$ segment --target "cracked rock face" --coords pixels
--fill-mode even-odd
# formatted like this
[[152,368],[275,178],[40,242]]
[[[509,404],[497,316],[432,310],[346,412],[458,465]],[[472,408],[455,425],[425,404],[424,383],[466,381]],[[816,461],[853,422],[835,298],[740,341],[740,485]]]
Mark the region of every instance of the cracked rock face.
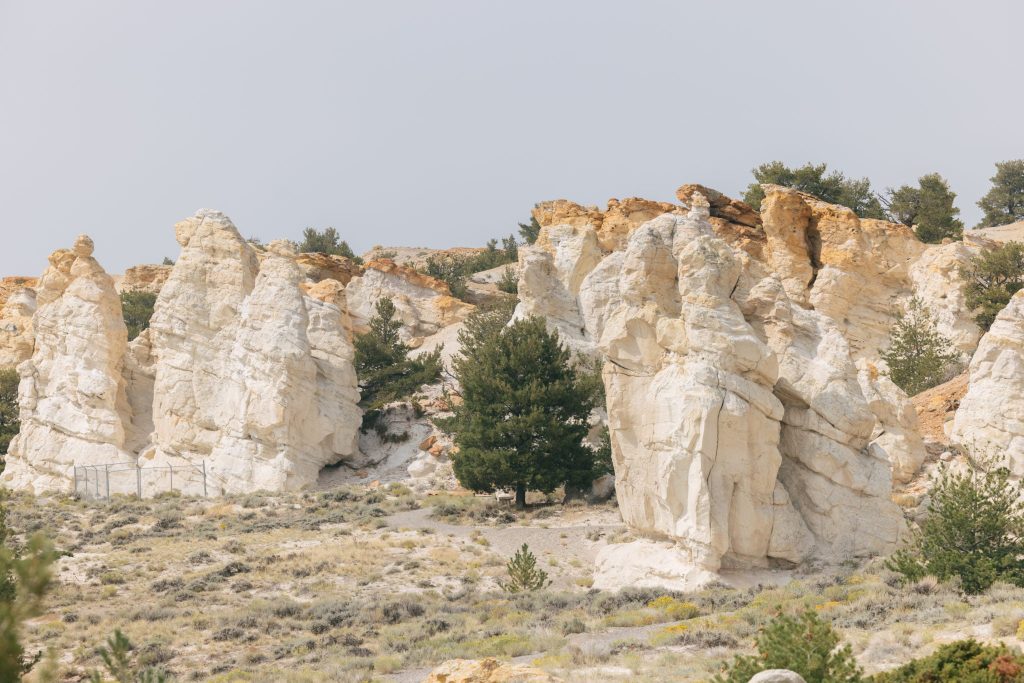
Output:
[[1017,293],[1000,313],[981,341],[969,367],[969,387],[956,410],[951,438],[979,455],[992,457],[1009,468],[1014,477],[1024,477],[1024,364],[1024,291]]
[[149,347],[142,356],[149,357],[153,375],[152,405],[153,429],[152,443],[141,451],[142,464],[204,464],[212,492],[298,489],[315,481],[321,467],[357,456],[358,427],[361,419],[351,343],[340,282],[332,291],[326,279],[315,288],[321,299],[306,294],[303,273],[289,245],[271,242],[262,261],[226,217],[218,212],[202,211],[175,227],[183,251],[159,296],[149,332]]
[[[834,320],[792,298],[807,293],[793,286],[814,273],[777,275],[736,241],[723,239],[702,194],[691,192],[689,212],[665,213],[630,232],[622,251],[602,252],[594,226],[575,216],[576,224],[545,225],[535,247],[521,251],[521,303],[516,315],[543,314],[576,351],[604,356],[604,379],[620,509],[628,525],[650,536],[673,539],[688,565],[703,571],[795,565],[813,558],[833,561],[885,552],[894,546],[902,529],[902,515],[889,499],[892,483],[891,459],[918,457],[911,438],[879,442],[886,425],[914,430],[909,417],[886,403],[886,392],[873,377],[865,377],[870,398],[862,387],[850,343]],[[679,577],[685,583],[702,574],[698,570]],[[606,569],[616,563],[611,556],[603,560]]]

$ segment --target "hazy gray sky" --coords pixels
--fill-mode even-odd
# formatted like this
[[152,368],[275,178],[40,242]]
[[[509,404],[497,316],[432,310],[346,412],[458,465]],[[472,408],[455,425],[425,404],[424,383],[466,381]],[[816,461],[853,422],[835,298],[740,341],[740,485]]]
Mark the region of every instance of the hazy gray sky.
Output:
[[296,238],[304,226],[335,226],[358,252],[378,244],[438,246],[473,245],[514,230],[536,201],[560,197],[602,205],[608,197],[642,196],[669,200],[683,182],[700,182],[737,196],[750,180],[750,168],[765,160],[824,161],[852,176],[869,176],[877,189],[910,181],[935,170],[948,177],[969,226],[980,218],[974,203],[986,190],[996,161],[1024,156],[1021,30],[1024,25],[1024,3],[1013,1],[746,2],[388,1],[349,2],[0,0],[0,274],[38,274],[49,252],[84,231],[96,239],[98,259],[111,271],[177,254],[172,225],[202,206],[224,210],[246,236]]

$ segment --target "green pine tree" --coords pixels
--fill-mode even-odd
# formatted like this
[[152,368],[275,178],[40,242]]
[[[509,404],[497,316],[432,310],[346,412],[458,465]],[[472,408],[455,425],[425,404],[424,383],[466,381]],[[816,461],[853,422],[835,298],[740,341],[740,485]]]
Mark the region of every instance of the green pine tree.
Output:
[[1024,220],[1024,159],[996,163],[996,174],[991,178],[992,188],[977,204],[984,213],[983,217],[977,227],[997,226]]
[[518,223],[520,236],[526,244],[534,244],[538,238],[541,227],[539,223],[535,217],[531,216],[529,223]]
[[[105,647],[101,646],[97,650],[107,672],[117,683],[163,683],[168,680],[167,673],[161,669],[142,665],[138,662],[134,646],[125,634],[116,628],[114,634],[108,639]],[[102,673],[94,670],[90,673],[89,678],[90,683],[103,683],[106,679]]]
[[357,263],[362,263],[362,259],[356,255],[346,242],[340,239],[338,232],[332,227],[319,231],[312,227],[306,227],[303,232],[303,239],[296,249],[301,253],[319,253],[345,257]]
[[121,292],[122,313],[128,332],[128,339],[133,340],[144,330],[148,328],[153,314],[157,296],[153,293],[141,291]]
[[395,317],[397,312],[392,300],[386,297],[377,301],[375,314],[369,322],[369,331],[355,339],[355,365],[361,393],[360,405],[364,410],[363,431],[376,427],[383,437],[385,433],[379,429],[381,410],[386,404],[406,398],[425,384],[430,384],[439,378],[441,371],[440,348],[430,353],[422,354],[415,358],[409,358],[410,347],[401,340],[400,332],[404,324]]
[[975,320],[983,330],[988,330],[1001,310],[1007,305],[1014,294],[1024,286],[1024,243],[1016,242],[1009,242],[985,250],[975,256],[966,264],[960,268],[960,275],[964,282],[965,301],[968,307],[975,311]]
[[[0,372],[0,456],[6,455],[11,440],[17,435],[20,428],[19,415],[18,392],[20,379],[17,371],[12,368],[2,368]],[[2,471],[2,465],[0,465],[0,471]]]
[[503,590],[510,593],[514,593],[539,590],[550,584],[547,573],[538,567],[535,555],[529,550],[528,545],[524,543],[507,564],[507,570],[509,577],[509,582],[499,583]]
[[960,211],[954,205],[955,195],[941,175],[934,173],[920,177],[917,187],[905,185],[897,189],[889,189],[884,201],[889,219],[915,228],[917,236],[926,243],[938,243],[947,238],[955,240],[962,240],[963,224],[957,217]]
[[959,359],[950,341],[938,332],[935,322],[927,308],[919,298],[915,297],[909,302],[906,312],[898,317],[890,332],[889,347],[880,354],[889,367],[889,378],[909,395],[915,395],[946,380]]
[[858,683],[864,679],[848,644],[839,646],[840,639],[829,623],[823,620],[812,610],[808,610],[797,616],[779,615],[764,627],[756,639],[757,656],[737,655],[726,673],[714,679],[719,683],[746,683],[756,674],[767,669],[788,669],[801,675],[807,683]]
[[849,207],[861,218],[884,218],[885,214],[880,201],[871,190],[869,179],[848,179],[841,172],[835,171],[827,174],[827,164],[816,165],[809,163],[797,168],[790,168],[780,161],[774,161],[761,165],[751,171],[756,180],[749,185],[744,194],[744,201],[758,211],[765,194],[760,184],[776,184],[794,188],[812,195],[824,201]]
[[17,550],[12,547],[6,522],[6,504],[0,500],[0,681],[18,681],[42,659],[42,651],[28,656],[21,640],[22,628],[26,622],[43,614],[43,601],[51,585],[53,577],[52,568],[56,555],[49,541],[40,535],[33,536],[23,548]]
[[490,492],[498,488],[515,488],[517,507],[524,508],[526,490],[536,490],[547,493],[564,484],[580,486],[592,474],[594,453],[582,443],[588,432],[587,419],[593,404],[591,392],[581,383],[568,351],[561,344],[556,333],[547,331],[543,319],[532,318],[518,321],[500,330],[482,323],[462,336],[462,354],[455,361],[455,371],[461,387],[463,403],[453,406],[454,416],[444,421],[443,426],[453,434],[460,451],[453,455],[453,467],[460,484],[474,491]]
[[1024,587],[1024,489],[1019,481],[1011,480],[1009,470],[985,458],[980,458],[968,471],[956,471],[947,467],[941,471],[931,490],[928,513],[908,546],[894,554],[886,563],[889,568],[902,574],[911,582],[930,574],[943,581],[958,577],[964,591],[973,594],[983,591],[999,579]]

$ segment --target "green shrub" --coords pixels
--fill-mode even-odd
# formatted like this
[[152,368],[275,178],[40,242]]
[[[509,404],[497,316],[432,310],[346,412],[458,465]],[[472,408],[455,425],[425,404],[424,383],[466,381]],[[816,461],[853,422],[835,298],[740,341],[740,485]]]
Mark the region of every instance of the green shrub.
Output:
[[[103,661],[107,674],[118,683],[163,683],[169,679],[166,672],[161,669],[146,665],[143,661],[146,657],[141,656],[127,637],[119,630],[115,630],[113,635],[107,640],[107,646],[97,648],[97,652]],[[89,675],[89,682],[94,683],[102,683],[107,679],[101,672],[94,670]],[[214,640],[222,640],[225,638],[218,638],[215,633]],[[168,657],[157,657],[165,662]]]
[[19,415],[18,390],[20,379],[18,373],[12,368],[0,369],[0,455],[6,455],[11,440],[16,436],[20,428]]
[[518,294],[518,278],[515,268],[509,267],[504,270],[501,278],[497,281],[497,286],[500,291],[510,294]]
[[448,286],[453,296],[464,299],[469,293],[465,282],[472,274],[498,267],[498,266],[518,261],[518,245],[514,237],[510,236],[502,239],[500,249],[496,239],[489,240],[484,250],[476,254],[461,256],[449,254],[430,257],[427,261],[424,273],[445,282]]
[[824,201],[849,207],[860,217],[881,219],[885,216],[881,203],[876,195],[872,192],[868,178],[857,179],[847,178],[839,170],[827,174],[827,164],[816,165],[809,163],[797,168],[790,168],[778,160],[761,165],[751,171],[756,181],[748,186],[743,197],[744,201],[758,211],[765,194],[761,184],[775,184],[793,188],[812,195]]
[[141,291],[129,291],[121,293],[122,314],[128,331],[128,339],[133,340],[144,330],[148,328],[154,309],[157,294]]
[[839,646],[840,639],[829,623],[823,620],[811,609],[798,616],[780,615],[767,625],[756,638],[758,654],[753,656],[737,655],[726,673],[714,679],[719,683],[747,683],[752,676],[766,669],[788,669],[801,675],[807,683],[858,683],[863,680],[861,672],[857,666],[849,645]]
[[905,314],[899,315],[890,332],[889,348],[880,355],[889,367],[889,377],[898,386],[911,396],[946,381],[960,358],[952,349],[951,342],[937,331],[935,322],[927,308],[919,298],[914,297],[909,303]]
[[942,580],[958,578],[964,591],[973,594],[985,590],[998,579],[1024,587],[1024,508],[1022,483],[1011,481],[1009,469],[995,465],[986,459],[982,459],[966,472],[956,472],[949,468],[942,469],[932,491],[927,515],[908,547],[897,552],[886,562],[889,569],[900,573],[909,581],[916,581],[931,574]]
[[975,320],[981,328],[988,331],[998,314],[1007,304],[1015,293],[1024,287],[1024,243],[1012,241],[983,251],[972,258],[968,263],[961,267],[959,273],[964,282],[965,304],[975,312]]
[[527,544],[524,544],[509,561],[507,567],[509,581],[499,585],[507,592],[514,593],[539,590],[550,584],[547,574],[537,566],[535,555],[530,551]]
[[1009,648],[1005,645],[982,645],[972,639],[942,645],[932,655],[914,660],[894,670],[877,674],[869,680],[873,683],[935,683],[947,681],[961,683],[1018,683],[1024,680],[1024,658],[1018,650]]
[[301,253],[319,253],[345,257],[357,263],[362,263],[362,259],[356,255],[346,242],[342,240],[336,230],[332,226],[320,231],[308,226],[303,232],[303,239],[296,249]]

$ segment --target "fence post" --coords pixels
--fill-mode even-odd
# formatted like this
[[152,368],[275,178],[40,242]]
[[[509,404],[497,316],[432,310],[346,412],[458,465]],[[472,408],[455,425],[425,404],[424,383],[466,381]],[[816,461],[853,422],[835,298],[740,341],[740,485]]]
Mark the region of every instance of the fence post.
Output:
[[140,500],[142,499],[142,483],[141,468],[137,463],[137,495]]
[[111,497],[110,494],[109,464],[105,468],[106,472],[105,473],[106,499],[109,501]]
[[95,481],[95,493],[96,499],[100,498],[99,480],[98,473],[98,469],[94,469]]
[[74,494],[77,495],[78,493],[78,466],[74,466],[74,480],[73,478]]
[[203,487],[203,492],[204,497],[208,497],[207,486],[207,476],[206,471],[205,458],[202,462]]
[[173,492],[173,466],[169,463],[168,468],[169,466],[169,479],[170,483],[169,490]]

